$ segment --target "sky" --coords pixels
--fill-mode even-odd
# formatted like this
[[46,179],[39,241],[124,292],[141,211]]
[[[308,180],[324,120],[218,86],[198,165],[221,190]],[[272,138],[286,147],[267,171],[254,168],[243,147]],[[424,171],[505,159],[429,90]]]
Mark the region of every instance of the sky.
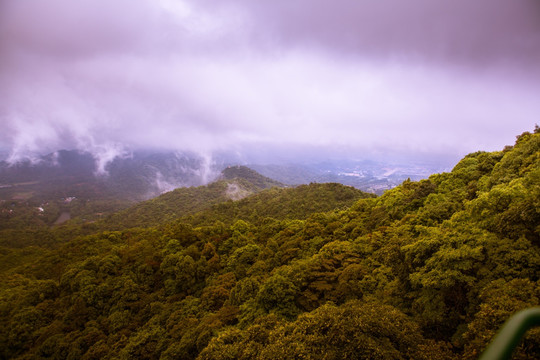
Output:
[[466,154],[478,150],[495,151],[513,143],[516,135],[533,130],[540,117],[540,2],[536,0],[455,0],[443,2],[428,0],[261,0],[0,0],[0,149],[8,152],[11,161],[61,149],[80,149],[90,151],[106,161],[138,148],[187,151],[208,154],[227,150],[253,161],[299,160],[303,157],[353,158],[386,157],[456,161]]

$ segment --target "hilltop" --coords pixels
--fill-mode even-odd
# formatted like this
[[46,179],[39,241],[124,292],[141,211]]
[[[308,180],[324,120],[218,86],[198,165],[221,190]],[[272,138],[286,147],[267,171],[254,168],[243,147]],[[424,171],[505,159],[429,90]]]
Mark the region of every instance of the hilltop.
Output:
[[252,169],[248,167],[244,166],[227,166],[221,173],[219,179],[227,180],[242,179],[246,180],[258,189],[264,189],[274,187],[285,187],[286,185],[282,183],[272,179],[264,176]]
[[207,209],[214,205],[232,200],[237,200],[254,194],[271,187],[284,185],[263,176],[248,168],[239,166],[225,168],[217,180],[207,185],[195,187],[182,187],[163,194],[153,199],[139,203],[106,219],[99,224],[104,226],[108,229],[115,229],[142,226],[150,226],[172,220]]
[[313,213],[349,207],[358,199],[372,196],[354,188],[338,184],[317,184],[303,185],[285,189],[283,184],[263,176],[244,166],[231,166],[223,170],[217,181],[204,186],[187,188],[179,188],[119,212],[96,224],[101,229],[115,230],[133,227],[145,227],[179,219],[194,225],[211,221],[210,225],[217,220],[231,223],[236,219],[254,220],[263,217],[271,217],[279,219],[292,218],[304,219]]

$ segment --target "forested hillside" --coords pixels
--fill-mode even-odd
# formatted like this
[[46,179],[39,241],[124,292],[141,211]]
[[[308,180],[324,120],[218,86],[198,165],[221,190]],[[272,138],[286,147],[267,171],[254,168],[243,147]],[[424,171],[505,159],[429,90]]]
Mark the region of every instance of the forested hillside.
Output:
[[[224,169],[218,181],[212,183],[206,186],[178,188],[148,201],[142,202],[126,210],[114,214],[98,224],[97,228],[110,230],[114,230],[133,227],[145,227],[169,221],[210,208],[214,205],[235,200],[239,200],[272,187],[281,187],[285,185],[267,178],[244,166],[235,166]],[[362,195],[362,191],[350,190]]]
[[[236,201],[183,195],[174,203],[175,192],[110,218],[106,224],[67,225],[37,232],[34,241],[18,247],[4,242],[0,248],[0,357],[26,359],[285,359],[311,358],[340,359],[476,359],[503,322],[515,311],[540,304],[540,129],[532,133],[523,133],[514,144],[498,152],[476,152],[465,157],[452,170],[418,182],[408,181],[376,198],[336,184],[317,184],[289,189],[269,189]],[[514,359],[540,358],[540,330],[528,332]],[[217,182],[198,194],[217,186],[226,191],[228,182]]]

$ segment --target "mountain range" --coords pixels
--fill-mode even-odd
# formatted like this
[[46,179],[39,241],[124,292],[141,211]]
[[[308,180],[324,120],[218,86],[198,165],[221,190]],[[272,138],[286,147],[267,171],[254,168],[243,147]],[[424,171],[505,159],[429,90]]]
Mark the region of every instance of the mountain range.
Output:
[[[73,150],[62,150],[31,160],[25,160],[14,163],[0,160],[0,200],[29,201],[35,204],[69,198],[75,198],[85,201],[116,201],[123,206],[151,198],[168,191],[178,188],[205,185],[219,178],[223,169],[225,177],[229,166],[237,166],[233,157],[218,156],[211,159],[191,153],[140,151],[117,157],[105,164],[89,152]],[[369,161],[323,161],[319,163],[295,164],[249,164],[250,168],[269,178],[286,185],[334,182],[356,187],[361,190],[377,194],[396,186],[405,179],[420,180],[441,169],[436,165],[399,165]]]
[[[77,213],[77,199],[67,198],[60,204],[43,204],[42,211],[32,206],[30,200],[3,200],[0,207],[0,358],[27,359],[270,359],[281,358],[467,360],[477,359],[501,326],[514,312],[540,304],[540,129],[519,135],[514,145],[495,152],[477,151],[466,156],[449,172],[434,174],[420,181],[407,180],[378,196],[338,183],[287,186],[242,166],[228,166],[210,184],[180,188],[90,220]],[[528,332],[514,354],[515,360],[540,358],[540,339],[537,331]],[[46,221],[55,205],[58,212],[68,210],[75,215],[72,220],[56,225]]]

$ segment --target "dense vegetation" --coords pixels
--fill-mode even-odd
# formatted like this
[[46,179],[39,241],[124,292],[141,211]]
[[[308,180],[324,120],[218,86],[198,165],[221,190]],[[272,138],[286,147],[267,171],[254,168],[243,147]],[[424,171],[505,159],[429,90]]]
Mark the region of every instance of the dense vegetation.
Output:
[[[106,223],[61,226],[37,235],[33,243],[19,248],[5,244],[0,248],[2,281],[0,291],[0,357],[26,359],[286,359],[309,358],[342,359],[476,359],[503,322],[514,312],[540,303],[540,135],[540,130],[519,136],[515,145],[497,153],[477,152],[464,157],[450,173],[437,174],[418,182],[407,181],[376,199],[335,184],[306,186],[293,189],[270,189],[234,202],[230,200],[184,210],[179,219],[160,217],[159,201],[138,205],[158,212],[156,224],[127,212],[113,218],[119,223],[129,218],[116,232]],[[540,358],[540,331],[529,332],[514,359]]]
[[[219,180],[206,186],[183,188],[179,188],[148,201],[140,203],[124,211],[119,212],[109,217],[99,224],[99,228],[105,228],[109,230],[145,226],[171,221],[180,217],[207,209],[214,205],[234,200],[238,200],[270,188],[284,185],[263,176],[246,167],[239,166],[225,168]],[[351,190],[357,194],[361,194],[361,191]]]

